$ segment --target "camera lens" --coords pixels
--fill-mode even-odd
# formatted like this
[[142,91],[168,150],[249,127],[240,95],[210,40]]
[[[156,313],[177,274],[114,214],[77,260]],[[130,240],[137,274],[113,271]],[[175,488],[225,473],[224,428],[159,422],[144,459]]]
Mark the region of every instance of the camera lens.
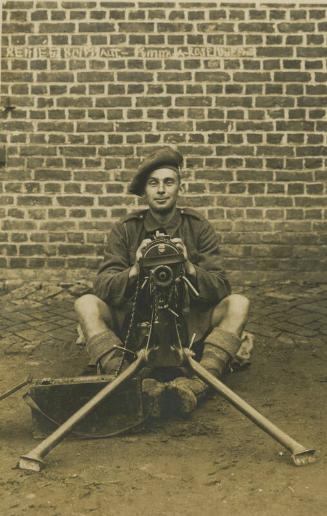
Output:
[[163,265],[159,265],[152,271],[152,275],[156,286],[165,287],[169,286],[172,283],[173,279],[173,273],[172,269],[168,266]]

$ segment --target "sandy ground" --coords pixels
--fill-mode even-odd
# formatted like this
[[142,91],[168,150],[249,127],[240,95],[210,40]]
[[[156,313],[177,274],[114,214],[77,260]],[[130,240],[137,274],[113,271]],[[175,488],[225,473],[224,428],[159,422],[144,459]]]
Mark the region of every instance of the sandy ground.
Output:
[[[148,423],[141,432],[109,439],[84,441],[69,439],[60,444],[46,459],[46,468],[38,474],[16,469],[18,458],[36,445],[31,433],[31,415],[19,392],[2,401],[0,408],[1,425],[0,429],[1,487],[0,513],[7,516],[30,515],[68,516],[99,515],[145,516],[252,515],[290,515],[294,516],[323,515],[327,513],[326,473],[327,417],[325,412],[327,383],[326,362],[327,354],[326,339],[327,289],[315,286],[302,287],[294,285],[279,290],[249,289],[248,295],[252,300],[252,313],[248,329],[255,334],[255,350],[250,367],[229,376],[225,382],[241,396],[299,442],[318,451],[319,460],[315,464],[303,467],[294,467],[287,451],[217,395],[198,408],[189,419],[172,419]],[[72,305],[75,293],[62,288],[54,295],[42,297],[39,286],[35,297],[17,295],[18,290],[0,297],[2,307],[0,352],[1,356],[1,392],[31,373],[35,377],[69,375],[77,375],[87,360],[84,352],[74,344],[75,326]]]

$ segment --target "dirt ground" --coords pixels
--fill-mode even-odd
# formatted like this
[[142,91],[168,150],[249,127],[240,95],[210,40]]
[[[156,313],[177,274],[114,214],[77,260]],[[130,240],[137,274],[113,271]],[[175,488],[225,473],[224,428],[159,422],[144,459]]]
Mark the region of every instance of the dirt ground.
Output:
[[[0,513],[7,516],[34,515],[65,516],[104,515],[139,516],[258,515],[310,516],[327,514],[326,470],[327,427],[326,400],[327,378],[326,368],[327,350],[327,286],[307,285],[287,285],[282,288],[248,288],[246,293],[252,300],[252,311],[248,328],[255,336],[255,348],[250,367],[229,376],[225,382],[241,396],[303,445],[316,448],[319,458],[317,463],[303,467],[294,467],[287,451],[217,395],[198,408],[189,419],[173,419],[150,423],[140,432],[104,440],[66,440],[46,458],[46,468],[39,473],[26,472],[15,468],[20,455],[29,451],[38,442],[32,439],[30,410],[22,399],[23,390],[2,401],[0,408],[1,424],[0,428],[1,486]],[[47,376],[78,375],[87,360],[85,353],[75,343],[75,326],[72,308],[74,299],[82,291],[68,285],[55,286],[38,284],[19,288],[1,296],[0,336],[1,369],[0,392],[23,379],[30,372],[35,379]]]

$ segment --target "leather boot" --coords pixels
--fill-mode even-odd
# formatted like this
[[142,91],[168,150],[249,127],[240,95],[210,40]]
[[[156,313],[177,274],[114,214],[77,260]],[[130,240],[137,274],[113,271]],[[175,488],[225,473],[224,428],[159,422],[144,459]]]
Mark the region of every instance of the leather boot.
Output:
[[178,377],[172,381],[167,385],[167,389],[169,396],[169,405],[171,413],[186,416],[194,411],[199,401],[204,398],[209,388],[202,380],[196,377],[191,378],[183,377]]
[[[214,376],[221,379],[229,364],[236,354],[241,344],[240,338],[235,334],[222,330],[218,328],[214,328],[208,338],[209,340],[204,343],[204,348],[200,364]],[[195,409],[197,405],[207,394],[210,388],[204,381],[197,377],[190,378],[180,377],[169,383],[169,393],[178,413],[184,416],[188,415]]]
[[86,347],[92,361],[97,364],[100,373],[116,375],[126,369],[129,364],[124,358],[124,354],[123,350],[114,348],[117,346],[123,347],[123,345],[121,341],[109,328],[108,330],[92,337],[92,338],[87,341]]
[[168,385],[153,378],[144,378],[142,381],[142,394],[145,411],[149,415],[154,418],[159,418],[165,414],[166,410],[166,386]]

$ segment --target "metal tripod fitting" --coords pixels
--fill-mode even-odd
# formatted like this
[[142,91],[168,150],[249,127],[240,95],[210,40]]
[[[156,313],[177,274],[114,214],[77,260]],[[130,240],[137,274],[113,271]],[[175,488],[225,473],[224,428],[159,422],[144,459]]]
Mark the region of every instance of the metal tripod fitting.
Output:
[[273,438],[287,449],[291,454],[291,459],[296,466],[300,466],[310,464],[316,462],[315,450],[306,448],[300,444],[280,429],[223,383],[212,375],[202,366],[192,358],[192,352],[184,348],[187,363],[193,372],[201,379],[211,386],[237,409]]

